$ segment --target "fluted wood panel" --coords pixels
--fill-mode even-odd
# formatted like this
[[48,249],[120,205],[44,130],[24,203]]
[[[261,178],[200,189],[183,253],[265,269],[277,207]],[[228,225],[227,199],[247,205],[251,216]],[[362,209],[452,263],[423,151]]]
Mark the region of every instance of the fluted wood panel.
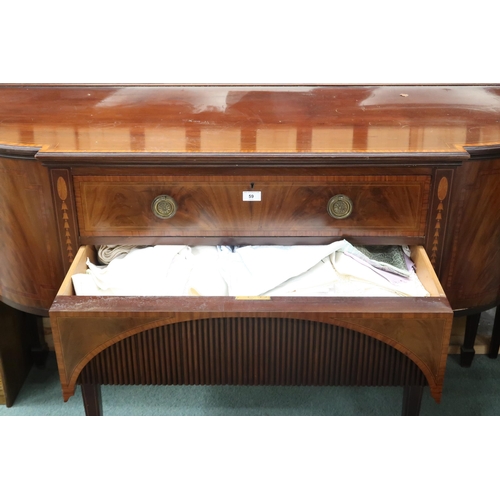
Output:
[[323,323],[283,318],[216,318],[176,323],[148,330],[127,338],[107,348],[91,360],[80,374],[79,382],[118,385],[349,385],[364,386],[411,385],[425,385],[426,381],[421,371],[411,360],[395,349],[373,338],[348,329]]

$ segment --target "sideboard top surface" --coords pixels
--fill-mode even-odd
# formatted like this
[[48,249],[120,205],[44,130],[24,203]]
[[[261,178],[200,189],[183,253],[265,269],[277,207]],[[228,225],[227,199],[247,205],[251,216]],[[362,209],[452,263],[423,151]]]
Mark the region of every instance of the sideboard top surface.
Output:
[[464,153],[464,146],[491,147],[500,145],[500,85],[469,86],[465,85],[353,86],[202,86],[142,85],[0,85],[0,146],[38,148],[42,154],[74,153],[80,154],[122,153],[209,154],[322,154],[391,153],[395,154]]

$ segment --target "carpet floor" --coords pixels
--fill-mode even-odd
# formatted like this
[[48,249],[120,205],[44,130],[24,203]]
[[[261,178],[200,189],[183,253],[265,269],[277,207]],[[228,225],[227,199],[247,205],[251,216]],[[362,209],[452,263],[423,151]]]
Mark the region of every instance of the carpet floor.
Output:
[[[185,415],[345,415],[399,415],[402,407],[402,388],[394,387],[244,387],[222,386],[102,386],[103,414],[108,416]],[[450,354],[447,365],[442,401],[438,405],[430,396],[429,389],[425,387],[420,415],[466,416],[500,415],[500,360],[491,359],[484,355],[477,355],[470,368],[460,368],[458,356]],[[9,408],[0,405],[0,416],[73,416],[84,415],[80,390],[65,404],[62,399],[55,358],[51,354],[44,369],[33,367],[13,406]]]

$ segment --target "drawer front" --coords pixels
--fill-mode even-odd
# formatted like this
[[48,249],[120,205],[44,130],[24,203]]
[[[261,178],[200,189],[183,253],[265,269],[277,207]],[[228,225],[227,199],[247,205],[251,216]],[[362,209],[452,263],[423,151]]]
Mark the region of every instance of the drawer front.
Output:
[[[396,176],[323,176],[314,178],[303,176],[279,176],[260,178],[241,176],[188,177],[168,176],[74,176],[74,182],[80,235],[84,237],[101,236],[214,236],[224,237],[253,236],[390,236],[424,238],[431,176],[421,175]],[[176,212],[171,218],[165,219],[156,216],[152,208],[153,201],[163,194],[175,200]],[[328,213],[328,205],[336,203],[331,199],[341,194],[340,209],[345,208],[346,203],[352,205],[352,211],[346,218],[335,218]]]

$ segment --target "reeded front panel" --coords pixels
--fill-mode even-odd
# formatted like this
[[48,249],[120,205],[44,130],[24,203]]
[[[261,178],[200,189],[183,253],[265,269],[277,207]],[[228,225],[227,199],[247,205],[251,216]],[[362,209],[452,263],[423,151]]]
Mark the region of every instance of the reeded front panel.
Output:
[[[280,176],[214,176],[210,177],[150,176],[75,176],[74,180],[80,233],[81,237],[104,236],[224,236],[230,237],[247,236],[371,236],[424,237],[431,176],[422,175],[390,176],[323,176],[319,177],[284,175]],[[167,219],[157,215],[152,204],[160,195],[166,195],[176,202],[176,214]],[[352,211],[344,218],[337,218],[329,213],[329,202],[334,203],[338,194],[347,197],[352,205]]]
[[79,383],[134,385],[331,385],[384,386],[389,385],[422,385],[426,383],[425,378],[415,363],[394,348],[378,340],[349,329],[329,324],[285,318],[217,318],[171,324],[145,331],[122,340],[101,352],[86,365],[79,377]]

